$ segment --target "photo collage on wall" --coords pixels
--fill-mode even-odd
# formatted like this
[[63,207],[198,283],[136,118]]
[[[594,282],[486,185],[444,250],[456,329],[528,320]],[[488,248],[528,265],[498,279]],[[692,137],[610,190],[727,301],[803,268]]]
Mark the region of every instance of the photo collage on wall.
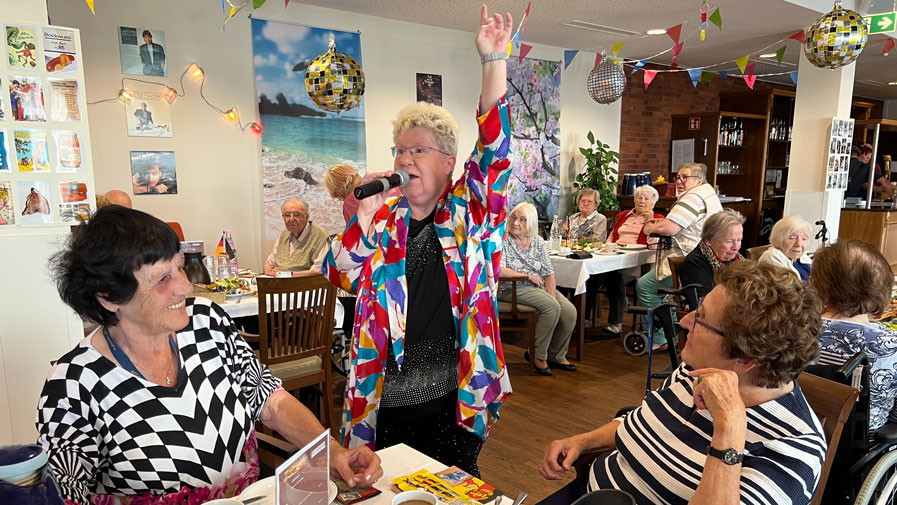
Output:
[[847,186],[850,157],[854,127],[854,120],[850,118],[845,119],[839,118],[833,118],[827,158],[825,191],[846,190]]
[[8,64],[0,66],[0,147],[0,228],[11,225],[39,225],[73,223],[89,218],[91,208],[88,165],[82,162],[82,140],[87,134],[87,126],[84,121],[83,81],[75,31],[69,29],[5,23],[3,27]]

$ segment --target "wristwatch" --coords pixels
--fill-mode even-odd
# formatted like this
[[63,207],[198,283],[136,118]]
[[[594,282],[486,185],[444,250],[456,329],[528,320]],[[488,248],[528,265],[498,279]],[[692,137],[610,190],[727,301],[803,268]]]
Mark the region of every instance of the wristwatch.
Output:
[[709,455],[718,458],[728,465],[736,465],[742,463],[745,454],[737,452],[735,449],[718,450],[709,445],[708,444],[707,453]]

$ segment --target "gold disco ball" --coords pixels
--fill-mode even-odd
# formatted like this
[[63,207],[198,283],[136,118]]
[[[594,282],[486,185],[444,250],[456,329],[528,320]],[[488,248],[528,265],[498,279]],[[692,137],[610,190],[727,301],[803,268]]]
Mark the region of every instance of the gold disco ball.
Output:
[[869,30],[865,21],[861,15],[854,11],[841,9],[840,2],[836,2],[833,10],[819,18],[810,28],[806,34],[804,45],[805,54],[808,60],[817,67],[834,69],[845,66],[855,61],[863,50],[867,41]]
[[310,99],[322,110],[339,113],[350,110],[358,106],[364,93],[365,85],[364,73],[357,61],[351,56],[336,51],[333,35],[331,33],[328,51],[317,56],[308,66],[305,81],[306,89]]
[[625,89],[626,80],[622,67],[606,58],[602,58],[602,61],[596,66],[592,70],[587,78],[587,89],[589,94],[592,99],[601,104],[609,104],[614,102],[621,97]]

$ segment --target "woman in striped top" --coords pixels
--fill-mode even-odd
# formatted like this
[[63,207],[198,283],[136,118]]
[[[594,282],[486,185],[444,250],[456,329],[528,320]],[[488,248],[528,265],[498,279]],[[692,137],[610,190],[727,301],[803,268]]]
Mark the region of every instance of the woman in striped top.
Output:
[[638,503],[701,504],[809,504],[815,492],[827,447],[821,427],[794,379],[817,354],[821,306],[813,291],[786,270],[745,259],[717,272],[717,284],[697,310],[684,316],[681,324],[689,330],[689,338],[682,352],[683,363],[659,389],[647,395],[640,407],[591,432],[552,442],[546,449],[539,471],[548,479],[561,479],[581,453],[603,451],[588,471],[541,503],[571,503],[575,497],[595,489],[617,488],[629,492]]

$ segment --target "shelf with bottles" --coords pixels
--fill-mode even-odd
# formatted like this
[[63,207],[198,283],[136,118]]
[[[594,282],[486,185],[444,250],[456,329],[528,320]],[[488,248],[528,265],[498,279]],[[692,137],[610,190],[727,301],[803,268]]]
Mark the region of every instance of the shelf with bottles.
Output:
[[787,142],[791,141],[793,127],[788,120],[780,118],[771,118],[770,123],[769,140],[773,142]]
[[738,163],[734,163],[730,161],[719,161],[717,164],[717,169],[716,171],[717,175],[745,175],[741,167]]
[[720,129],[718,139],[718,145],[721,147],[744,147],[744,123],[743,119],[736,117],[720,117]]

